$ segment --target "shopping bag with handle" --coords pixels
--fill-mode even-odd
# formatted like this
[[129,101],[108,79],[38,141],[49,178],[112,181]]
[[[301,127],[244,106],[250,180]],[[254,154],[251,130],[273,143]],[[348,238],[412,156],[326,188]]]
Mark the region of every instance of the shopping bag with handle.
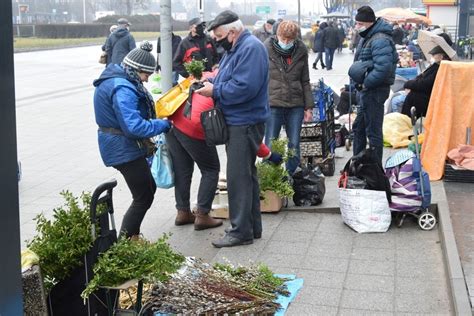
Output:
[[157,143],[157,148],[152,164],[151,169],[152,175],[158,188],[168,189],[174,187],[174,173],[171,159],[164,135],[161,135]]

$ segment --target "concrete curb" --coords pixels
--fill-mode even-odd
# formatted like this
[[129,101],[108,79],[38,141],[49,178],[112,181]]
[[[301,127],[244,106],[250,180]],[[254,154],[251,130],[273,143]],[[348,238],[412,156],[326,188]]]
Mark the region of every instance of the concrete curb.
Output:
[[[439,181],[437,182],[432,182],[432,196],[436,197],[436,202],[432,204],[433,212],[437,214],[439,226],[439,235],[442,245],[445,264],[451,296],[451,302],[453,309],[455,315],[473,315],[472,309],[464,275],[461,264],[460,258],[457,247],[450,216],[450,212],[443,183]],[[281,211],[302,212],[329,213],[340,213],[340,209],[336,207],[328,207],[324,208],[312,207],[286,207]]]
[[450,211],[443,184],[440,189],[445,199],[440,201],[437,203],[438,217],[440,228],[439,232],[443,247],[444,257],[446,265],[446,270],[448,277],[448,281],[451,293],[453,307],[456,315],[472,315],[473,313],[468,292],[455,238],[450,215]]

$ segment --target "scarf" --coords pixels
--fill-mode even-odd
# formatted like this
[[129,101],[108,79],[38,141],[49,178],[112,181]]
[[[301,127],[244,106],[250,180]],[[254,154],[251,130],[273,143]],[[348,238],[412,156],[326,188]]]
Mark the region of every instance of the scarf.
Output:
[[296,40],[293,45],[290,49],[286,50],[282,49],[278,44],[278,41],[276,37],[275,37],[271,39],[271,43],[273,48],[278,55],[279,55],[281,60],[282,60],[282,64],[285,70],[286,71],[291,61],[293,53],[295,52],[296,44]]
[[140,98],[145,100],[145,104],[147,109],[147,113],[148,115],[147,119],[156,119],[155,104],[153,98],[144,86],[139,76],[137,71],[129,66],[124,64],[122,64],[123,67],[127,76],[127,80],[133,83],[137,89]]

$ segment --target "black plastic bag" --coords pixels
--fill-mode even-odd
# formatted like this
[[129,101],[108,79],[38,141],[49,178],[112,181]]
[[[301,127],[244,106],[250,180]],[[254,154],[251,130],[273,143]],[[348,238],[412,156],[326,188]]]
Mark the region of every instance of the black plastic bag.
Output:
[[365,181],[366,181],[366,186],[364,189],[380,191],[386,191],[387,201],[391,202],[391,186],[382,166],[377,158],[373,148],[369,148],[365,150],[349,159],[343,170],[344,174],[349,177],[353,176]]
[[325,178],[321,171],[319,167],[314,167],[310,165],[298,167],[293,176],[293,187],[294,191],[293,200],[296,206],[313,206],[321,204],[324,198],[325,192]]

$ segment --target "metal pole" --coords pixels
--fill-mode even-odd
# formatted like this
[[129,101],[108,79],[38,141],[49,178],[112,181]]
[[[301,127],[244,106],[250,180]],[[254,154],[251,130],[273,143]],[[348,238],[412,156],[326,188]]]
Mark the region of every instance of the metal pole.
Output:
[[86,0],[83,0],[83,22],[85,25],[86,21]]
[[300,0],[298,0],[298,24],[301,28],[301,7]]
[[13,43],[12,8],[12,1],[0,1],[0,31],[3,35],[0,39],[0,76],[1,80],[0,91],[1,98],[0,103],[0,143],[2,147],[0,154],[0,201],[2,218],[0,222],[0,248],[3,256],[0,262],[0,315],[23,315],[22,289],[21,282],[19,206],[18,192],[16,123],[15,102]]
[[204,0],[198,0],[198,5],[199,15],[202,21],[204,21],[205,20],[204,15]]
[[162,91],[165,92],[169,90],[172,86],[172,41],[171,28],[172,24],[171,19],[171,0],[160,0],[160,26],[161,48],[160,62],[162,77]]

